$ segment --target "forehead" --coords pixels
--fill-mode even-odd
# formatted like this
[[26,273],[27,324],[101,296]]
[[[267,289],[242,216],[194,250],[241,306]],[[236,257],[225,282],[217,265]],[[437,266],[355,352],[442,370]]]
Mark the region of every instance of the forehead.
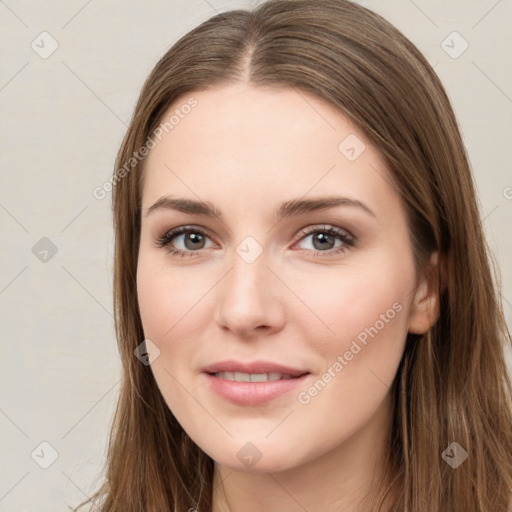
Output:
[[[175,111],[187,110],[188,114],[182,115],[180,119],[174,116],[174,124],[170,130],[173,136],[163,138],[171,138],[174,144],[190,149],[199,147],[206,151],[215,149],[215,156],[222,154],[225,159],[228,153],[236,154],[241,152],[256,157],[270,156],[276,158],[284,153],[289,157],[295,154],[308,153],[312,146],[324,150],[330,147],[336,156],[337,148],[336,141],[344,134],[356,131],[338,109],[321,99],[306,92],[290,88],[271,89],[238,84],[221,85],[179,97],[163,116],[161,121],[165,123]],[[307,137],[311,144],[291,147],[285,145]],[[185,109],[186,103],[193,97],[197,105],[190,109]]]
[[[293,88],[273,89],[250,86],[246,84],[229,84],[189,93],[177,99],[161,119],[162,126],[172,118],[158,138],[154,138],[156,145],[150,152],[145,164],[143,203],[146,208],[164,194],[192,197],[243,205],[281,202],[289,197],[299,197],[309,193],[352,195],[383,209],[390,208],[390,202],[397,201],[384,160],[380,154],[339,109],[314,95]],[[184,106],[194,104],[193,109]]]

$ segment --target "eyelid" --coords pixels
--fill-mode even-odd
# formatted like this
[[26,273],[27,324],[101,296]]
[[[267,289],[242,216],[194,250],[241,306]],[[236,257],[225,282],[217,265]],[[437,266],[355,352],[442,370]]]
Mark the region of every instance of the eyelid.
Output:
[[304,237],[317,232],[330,232],[339,236],[343,236],[351,241],[355,242],[355,237],[352,233],[345,229],[329,224],[319,224],[306,227],[299,231],[297,241],[301,241]]

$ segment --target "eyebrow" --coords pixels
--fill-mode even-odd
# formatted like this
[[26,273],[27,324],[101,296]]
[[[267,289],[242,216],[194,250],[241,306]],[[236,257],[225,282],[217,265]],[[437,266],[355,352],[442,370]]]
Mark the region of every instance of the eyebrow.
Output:
[[[375,213],[364,203],[358,200],[346,197],[336,196],[327,196],[308,199],[293,199],[282,203],[273,216],[278,220],[311,212],[319,211],[338,206],[347,206],[359,208],[375,218]],[[223,217],[222,212],[209,202],[182,198],[175,198],[168,196],[162,196],[151,206],[146,210],[146,217],[158,210],[173,210],[185,213],[193,214],[222,219]]]

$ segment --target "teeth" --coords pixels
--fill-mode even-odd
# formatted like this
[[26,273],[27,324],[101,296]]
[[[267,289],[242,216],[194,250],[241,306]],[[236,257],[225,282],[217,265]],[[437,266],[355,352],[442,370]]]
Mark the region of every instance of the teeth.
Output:
[[[264,382],[270,380],[268,374],[251,374],[250,377],[250,381],[253,382]],[[248,376],[250,375],[248,374],[243,374]]]
[[240,372],[219,372],[215,374],[216,377],[221,378],[232,381],[241,382],[262,382],[279,380],[283,379],[284,380],[292,378],[291,376],[274,372],[257,374],[252,374]]
[[250,374],[238,372],[235,372],[234,376],[234,380],[238,382],[249,382],[251,381],[251,377]]

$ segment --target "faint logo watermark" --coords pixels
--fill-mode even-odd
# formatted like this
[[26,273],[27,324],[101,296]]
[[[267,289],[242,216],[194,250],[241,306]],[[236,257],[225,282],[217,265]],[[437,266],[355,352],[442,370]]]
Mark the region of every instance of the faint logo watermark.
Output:
[[151,365],[160,355],[160,350],[158,346],[154,342],[149,339],[145,339],[142,343],[138,345],[134,351],[135,356],[146,366]]
[[58,49],[59,45],[57,41],[51,34],[46,31],[42,31],[31,43],[31,48],[43,59],[47,59]]
[[261,451],[252,443],[248,442],[237,452],[237,456],[242,463],[248,468],[252,468],[262,457]]
[[361,140],[361,139],[354,134],[349,134],[338,146],[338,151],[348,159],[351,162],[355,161],[365,150],[366,148],[365,144]]
[[252,236],[248,236],[237,246],[236,251],[239,256],[248,264],[252,263],[262,254],[263,250],[262,246]]
[[58,452],[48,441],[42,441],[31,453],[31,458],[43,469],[47,469],[56,461],[59,456]]
[[58,251],[57,246],[47,237],[42,237],[32,248],[32,252],[42,263],[46,263],[52,259]]
[[441,455],[443,459],[448,464],[454,469],[458,468],[468,457],[468,453],[461,445],[456,442],[452,442],[442,453]]
[[441,43],[441,47],[445,52],[449,56],[453,59],[457,59],[469,48],[469,44],[459,32],[453,30]]

